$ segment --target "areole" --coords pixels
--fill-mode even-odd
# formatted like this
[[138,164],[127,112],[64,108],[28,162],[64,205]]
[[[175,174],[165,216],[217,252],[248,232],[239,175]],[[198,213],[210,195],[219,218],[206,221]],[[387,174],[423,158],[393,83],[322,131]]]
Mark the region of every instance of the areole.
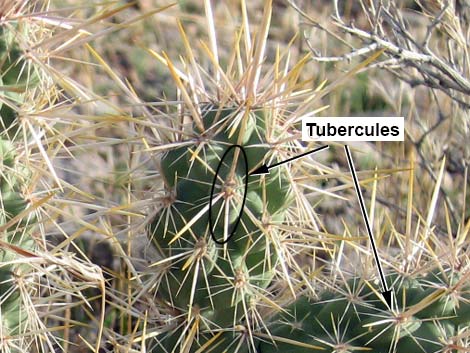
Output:
[[[210,196],[209,203],[209,230],[213,240],[219,244],[224,244],[228,242],[235,232],[240,222],[243,211],[245,205],[248,187],[248,162],[245,150],[242,146],[236,144],[230,146],[225,152],[222,157],[219,163],[212,183]],[[215,186],[219,172],[225,158],[228,154],[233,148],[239,148],[243,157],[243,161],[245,178],[244,189],[242,203],[238,216],[230,233],[228,237],[224,240],[218,240],[214,233],[214,225],[212,215],[212,198],[213,200]]]

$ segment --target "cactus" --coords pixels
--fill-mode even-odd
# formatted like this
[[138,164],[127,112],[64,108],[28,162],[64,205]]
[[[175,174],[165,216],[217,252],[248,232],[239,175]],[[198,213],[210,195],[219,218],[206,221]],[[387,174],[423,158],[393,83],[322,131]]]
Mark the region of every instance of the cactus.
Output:
[[[290,110],[310,108],[309,104],[301,104],[304,99],[315,94],[298,76],[306,62],[306,57],[281,80],[289,83],[287,87],[266,80],[256,88],[259,75],[265,73],[259,52],[242,65],[250,69],[244,72],[234,67],[224,75],[241,83],[236,96],[219,80],[212,95],[209,87],[202,93],[184,85],[178,86],[189,98],[177,109],[192,116],[192,122],[181,125],[181,116],[176,116],[168,122],[178,139],[169,137],[159,149],[164,151],[159,156],[159,172],[163,180],[164,193],[158,208],[149,218],[147,232],[148,238],[161,255],[152,267],[157,277],[151,280],[162,305],[162,311],[169,313],[160,333],[147,349],[153,353],[186,351],[237,352],[252,352],[260,342],[257,333],[263,326],[262,311],[274,305],[271,287],[277,278],[284,279],[291,293],[299,279],[291,276],[291,268],[300,268],[295,261],[297,250],[287,249],[302,237],[308,245],[308,236],[285,231],[283,227],[315,228],[314,220],[306,214],[310,213],[302,189],[302,178],[312,175],[317,168],[307,158],[292,168],[281,166],[264,175],[249,175],[264,162],[268,165],[291,158],[305,150],[297,143],[298,119]],[[264,22],[255,42],[236,45],[246,48],[253,44],[253,51],[265,48],[268,22]],[[168,59],[151,52],[166,65],[174,76],[180,75]],[[270,17],[271,6],[268,1],[265,10],[265,20]],[[276,68],[282,67],[284,58],[279,56]],[[183,80],[182,76],[174,78],[177,85]],[[198,72],[192,76],[197,77],[202,73]]]
[[16,276],[22,276],[29,271],[31,267],[18,261],[22,251],[32,251],[35,247],[35,243],[31,235],[32,226],[34,219],[26,210],[30,202],[21,193],[20,187],[27,179],[19,166],[15,157],[14,145],[9,140],[0,140],[2,165],[0,212],[0,225],[3,230],[2,242],[6,243],[9,247],[2,246],[0,253],[0,300],[1,320],[0,324],[1,330],[2,344],[16,352],[12,347],[18,346],[25,332],[27,325],[28,314],[22,301],[21,291],[16,280]]
[[[86,305],[69,304],[73,286],[53,291],[63,274],[56,276],[40,295],[49,290],[64,312],[74,305],[87,312],[80,319],[88,321],[83,331],[103,333],[107,344],[116,344],[116,351],[138,350],[155,353],[182,352],[339,352],[368,351],[373,353],[463,351],[466,347],[461,342],[469,325],[468,276],[464,258],[451,264],[428,259],[439,246],[432,241],[433,228],[426,223],[425,261],[416,256],[412,261],[428,263],[412,274],[397,271],[401,258],[389,258],[387,262],[388,281],[395,290],[394,307],[390,309],[383,303],[377,284],[360,273],[346,276],[338,266],[329,273],[297,262],[298,258],[313,256],[317,250],[326,250],[332,263],[352,248],[366,258],[367,248],[357,240],[321,232],[309,190],[325,196],[315,183],[329,172],[346,184],[349,178],[309,157],[271,170],[268,175],[249,175],[262,164],[271,164],[288,159],[317,146],[300,142],[299,120],[304,116],[315,114],[323,108],[318,106],[322,87],[313,88],[317,78],[306,77],[308,55],[291,64],[295,51],[276,49],[266,43],[272,3],[266,0],[264,16],[251,28],[244,17],[242,26],[234,36],[234,50],[228,61],[218,57],[215,30],[210,28],[210,43],[202,46],[200,52],[208,54],[206,63],[186,41],[184,47],[189,52],[178,67],[165,56],[150,52],[169,69],[178,88],[178,99],[167,103],[168,111],[156,117],[158,124],[146,121],[140,125],[138,117],[121,119],[133,125],[133,149],[143,139],[146,153],[154,147],[160,151],[158,165],[162,186],[145,176],[145,188],[152,186],[151,202],[158,201],[158,208],[151,211],[145,236],[154,246],[160,255],[144,273],[134,271],[123,247],[119,255],[129,267],[129,272],[116,275],[130,286],[123,291],[111,289],[103,302],[101,316],[110,311],[121,320],[121,332],[109,324],[98,323]],[[21,259],[28,251],[37,254],[36,238],[31,236],[35,219],[31,214],[30,179],[29,146],[22,147],[21,142],[31,140],[19,117],[37,89],[41,71],[30,58],[22,15],[0,26],[0,112],[2,123],[0,142],[1,169],[0,194],[0,223],[2,227],[0,254],[0,351],[33,351],[27,342],[30,313],[37,314],[25,301],[29,299],[19,283],[32,268]],[[93,123],[97,116],[84,116],[83,123],[72,123],[47,142],[51,144],[45,153],[57,154],[65,140],[81,148],[81,138],[93,137]],[[135,213],[124,211],[140,196],[131,176],[140,151],[132,150],[132,166],[123,183],[129,204],[111,206],[108,213],[131,218]],[[72,261],[56,262],[49,259],[43,263],[69,268],[73,278],[80,278],[79,290],[86,296],[86,278],[99,282],[99,275],[87,277],[87,270],[71,265]],[[56,21],[79,39],[84,35],[83,28],[94,21],[88,20],[72,30],[73,21]],[[58,328],[80,324],[76,317],[62,319],[55,310],[51,316]],[[64,57],[62,44],[67,36],[61,36],[50,44],[55,58]],[[74,103],[72,119],[79,120],[79,102],[97,96],[84,94]],[[66,81],[64,90],[68,100],[75,86]],[[87,218],[79,222],[84,228],[97,229]],[[390,243],[401,244],[405,237],[391,236]],[[117,124],[123,116],[120,111],[110,121]],[[69,343],[71,337],[65,334],[56,341]],[[48,331],[42,326],[33,328],[36,334]],[[93,19],[100,22],[107,16],[104,12]],[[147,139],[149,130],[155,134],[155,140]],[[145,305],[157,310],[143,313]],[[43,297],[43,308],[52,300]],[[118,87],[126,87],[113,75]],[[464,248],[462,239],[455,248]],[[266,48],[270,59],[264,60]],[[107,213],[99,211],[100,220]]]
[[[249,172],[265,161],[270,159],[269,145],[265,139],[264,120],[268,115],[266,111],[255,109],[242,109],[234,107],[219,107],[210,105],[201,108],[204,129],[200,143],[185,145],[169,151],[162,156],[160,165],[165,184],[172,195],[171,202],[159,210],[149,228],[149,236],[165,258],[173,259],[166,273],[166,279],[159,289],[165,301],[189,315],[197,308],[199,317],[213,327],[223,328],[238,322],[245,314],[249,303],[263,293],[273,278],[279,257],[277,253],[275,239],[270,239],[266,229],[283,221],[292,202],[289,178],[285,170],[279,169],[264,176],[249,176]],[[234,120],[247,128],[236,127],[232,130],[230,125]],[[167,339],[170,345],[174,344],[172,337]],[[194,132],[199,128],[193,123]]]
[[[260,304],[260,299],[272,281],[284,255],[276,241],[283,239],[269,227],[285,223],[290,209],[295,206],[295,188],[286,169],[279,169],[263,176],[248,176],[246,168],[251,171],[261,164],[272,159],[273,153],[266,139],[267,112],[261,109],[225,108],[210,105],[202,108],[203,132],[193,122],[192,130],[202,135],[190,143],[182,143],[162,155],[160,167],[168,193],[165,206],[159,209],[149,228],[149,236],[161,253],[166,265],[159,292],[163,300],[179,313],[182,322],[160,338],[152,352],[195,351],[208,349],[212,352],[247,352],[256,350],[263,353],[286,352],[350,352],[364,349],[379,353],[392,352],[433,352],[451,350],[460,334],[470,327],[469,311],[470,293],[468,270],[434,265],[427,275],[390,275],[387,279],[395,290],[395,303],[392,309],[387,307],[376,285],[355,276],[341,284],[333,284],[317,299],[309,299],[309,295],[301,296],[282,313],[269,319],[266,324],[271,339],[252,339],[249,335],[250,308]],[[241,145],[244,151],[237,156],[233,144]],[[233,121],[250,128],[230,128]],[[245,207],[241,208],[245,186],[247,181]],[[240,213],[240,224],[235,228]],[[248,166],[243,166],[244,157]]]
[[366,349],[372,352],[449,352],[459,351],[458,333],[468,329],[470,322],[468,311],[470,288],[466,279],[465,271],[458,270],[447,267],[435,267],[427,275],[411,275],[395,274],[388,276],[388,280],[395,289],[395,298],[392,310],[388,308],[375,285],[360,278],[352,278],[335,290],[325,292],[319,300],[310,300],[305,296],[298,299],[283,313],[275,317],[271,323],[271,332],[276,342],[264,342],[260,344],[259,351],[264,353],[285,352],[309,352],[303,345],[307,343],[325,352],[349,352]]
[[[31,90],[38,84],[39,80],[36,64],[34,66],[29,58],[28,49],[23,43],[28,35],[28,26],[25,21],[9,20],[0,27],[0,71],[1,75],[0,80],[2,87],[1,91],[0,112],[2,122],[1,126],[3,130],[17,130],[13,126],[18,115],[17,111],[25,101],[25,95],[31,94]],[[8,135],[13,136],[13,132],[10,131]]]
[[28,189],[31,173],[24,159],[20,159],[17,150],[25,137],[22,130],[18,129],[18,112],[22,107],[26,96],[31,94],[38,82],[35,66],[30,64],[26,57],[27,50],[22,42],[27,30],[27,22],[19,20],[9,20],[2,23],[0,30],[0,80],[1,84],[0,105],[1,126],[0,131],[0,157],[1,161],[0,170],[0,226],[2,230],[0,253],[0,345],[2,351],[9,352],[20,352],[30,345],[27,341],[29,330],[29,318],[28,307],[24,302],[25,298],[24,285],[20,286],[20,279],[32,271],[32,267],[21,260],[23,256],[36,249],[36,243],[31,234],[35,221],[29,198],[22,193]]
[[[168,58],[151,52],[171,71],[183,100],[177,102],[177,115],[166,114],[168,130],[160,131],[159,173],[162,178],[164,190],[157,209],[148,220],[147,236],[158,251],[160,256],[151,267],[155,275],[145,289],[154,288],[162,311],[161,324],[148,348],[152,353],[183,352],[297,352],[304,353],[314,351],[337,352],[369,351],[374,353],[459,351],[458,336],[468,328],[468,277],[465,268],[430,260],[414,274],[390,270],[387,280],[396,291],[392,309],[385,304],[377,285],[360,273],[347,276],[339,271],[328,276],[308,271],[295,260],[306,249],[322,248],[333,254],[342,252],[347,239],[320,232],[315,221],[313,207],[304,192],[313,187],[309,181],[313,175],[327,171],[328,167],[313,164],[309,158],[271,170],[267,175],[249,175],[264,162],[267,166],[305,152],[305,146],[298,142],[300,117],[309,112],[322,110],[314,105],[317,91],[303,85],[310,80],[298,81],[307,59],[301,59],[294,68],[277,73],[282,61],[279,55],[268,76],[258,80],[264,71],[261,62],[271,10],[271,2],[266,2],[262,25],[253,40],[238,33],[234,56],[243,61],[242,48],[248,48],[247,62],[237,63],[247,71],[231,67],[208,88],[199,80],[207,71],[198,71],[193,52],[189,53],[182,72]],[[354,242],[354,248],[360,248],[362,257],[368,250]],[[220,72],[222,64],[218,63],[212,71]],[[210,53],[210,61],[216,60],[216,53]],[[203,48],[217,48],[217,42]],[[189,115],[191,122],[183,124]]]

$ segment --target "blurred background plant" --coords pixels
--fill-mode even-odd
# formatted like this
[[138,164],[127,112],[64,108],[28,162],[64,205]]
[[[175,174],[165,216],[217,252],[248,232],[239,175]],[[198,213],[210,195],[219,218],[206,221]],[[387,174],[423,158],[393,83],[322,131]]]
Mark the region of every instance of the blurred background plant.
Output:
[[[378,49],[385,49],[382,58],[368,68],[346,92],[355,103],[351,103],[352,110],[339,112],[357,114],[356,106],[361,100],[356,96],[364,92],[364,97],[369,97],[369,105],[361,112],[404,115],[407,119],[407,143],[414,147],[406,149],[406,153],[415,152],[419,157],[418,161],[421,167],[417,173],[424,191],[437,181],[436,167],[445,156],[447,158],[441,194],[449,210],[453,225],[457,226],[466,201],[455,185],[464,185],[470,152],[465,141],[468,135],[470,79],[469,51],[469,5],[467,1],[408,1],[397,1],[332,1],[330,16],[319,16],[309,3],[291,2],[301,16],[301,26],[305,40],[313,55],[314,60],[328,67],[342,68]],[[383,160],[397,158],[403,159],[403,154],[399,155],[392,149],[379,146]],[[436,215],[439,225],[445,221],[445,214],[439,211]],[[332,95],[332,99],[342,99],[343,94],[340,89]],[[378,109],[376,102],[379,96],[383,106]],[[369,92],[363,88],[369,87]],[[333,101],[333,107],[338,105]]]

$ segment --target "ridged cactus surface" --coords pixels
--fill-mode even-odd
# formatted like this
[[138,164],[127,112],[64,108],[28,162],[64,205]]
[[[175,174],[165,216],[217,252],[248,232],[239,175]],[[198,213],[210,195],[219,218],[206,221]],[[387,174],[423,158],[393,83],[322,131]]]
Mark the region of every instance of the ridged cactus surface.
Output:
[[31,233],[34,222],[34,217],[30,212],[26,211],[30,202],[22,192],[28,188],[31,174],[24,158],[19,157],[18,149],[26,138],[17,118],[27,95],[31,95],[32,91],[38,83],[34,67],[27,59],[27,49],[22,41],[26,41],[28,28],[27,21],[7,20],[0,27],[0,110],[0,216],[1,240],[4,244],[0,248],[0,351],[11,352],[20,352],[29,345],[24,338],[29,335],[27,307],[24,302],[26,293],[24,288],[20,288],[20,281],[30,272],[32,267],[24,263],[22,251],[29,251],[34,250],[36,245]]
[[[161,170],[169,194],[167,205],[159,210],[149,230],[149,236],[165,257],[169,259],[166,277],[158,290],[165,300],[187,315],[198,315],[211,329],[231,327],[240,322],[246,313],[252,299],[256,301],[274,277],[274,268],[278,259],[275,246],[275,239],[270,238],[270,226],[281,223],[292,200],[290,187],[285,172],[281,169],[264,176],[250,176],[249,173],[269,156],[269,146],[265,140],[265,110],[245,110],[228,107],[204,106],[202,112],[204,131],[200,131],[194,123],[193,128],[200,136],[196,142],[190,141],[165,153],[161,160]],[[168,350],[181,332],[169,336],[163,345]],[[200,345],[208,341],[201,339]]]
[[[0,84],[2,84],[0,106],[0,112],[2,123],[2,130],[9,129],[14,122],[17,116],[17,111],[25,101],[25,95],[32,93],[27,91],[32,89],[38,84],[39,80],[36,67],[29,58],[28,49],[24,43],[31,39],[28,36],[28,24],[24,21],[9,20],[0,27]],[[12,136],[12,132],[8,133]]]
[[465,347],[458,345],[459,335],[469,330],[470,286],[463,271],[449,268],[436,267],[424,275],[390,275],[387,280],[395,287],[395,297],[393,309],[387,307],[376,285],[359,278],[353,278],[334,290],[324,292],[319,300],[311,300],[304,296],[295,301],[286,311],[273,319],[270,327],[271,333],[275,338],[275,342],[262,342],[258,350],[263,353],[286,352],[311,352],[312,348],[306,348],[305,344],[317,347],[320,352],[351,352],[365,350],[376,353],[397,352],[461,352]]
[[35,243],[31,235],[31,225],[33,221],[32,217],[26,213],[15,221],[14,219],[27,209],[29,203],[22,194],[20,188],[26,181],[27,177],[16,161],[16,155],[13,144],[8,140],[0,139],[1,176],[0,185],[1,190],[0,197],[0,227],[2,227],[2,241],[12,248],[1,246],[0,251],[0,333],[1,341],[0,346],[4,345],[12,352],[16,352],[15,348],[22,339],[26,329],[26,322],[28,318],[28,314],[23,303],[22,292],[18,285],[17,277],[24,276],[31,268],[21,262],[21,249],[26,251],[35,249]]

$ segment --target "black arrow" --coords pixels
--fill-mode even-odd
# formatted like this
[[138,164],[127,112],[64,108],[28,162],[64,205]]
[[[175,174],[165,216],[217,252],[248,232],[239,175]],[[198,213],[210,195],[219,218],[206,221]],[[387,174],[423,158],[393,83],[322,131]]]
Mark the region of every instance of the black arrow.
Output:
[[256,169],[248,175],[254,175],[269,174],[269,169],[273,168],[278,166],[292,161],[300,158],[309,154],[319,152],[325,149],[327,149],[330,147],[327,145],[321,147],[304,153],[299,155],[277,163],[269,166],[266,166],[266,164],[264,164]]
[[376,247],[366,209],[362,193],[359,184],[355,169],[349,148],[347,145],[344,145],[348,161],[349,166],[354,183],[356,191],[359,201],[363,218],[365,223],[372,247],[376,263],[378,267],[383,289],[381,293],[390,308],[392,308],[392,290],[388,289]]

